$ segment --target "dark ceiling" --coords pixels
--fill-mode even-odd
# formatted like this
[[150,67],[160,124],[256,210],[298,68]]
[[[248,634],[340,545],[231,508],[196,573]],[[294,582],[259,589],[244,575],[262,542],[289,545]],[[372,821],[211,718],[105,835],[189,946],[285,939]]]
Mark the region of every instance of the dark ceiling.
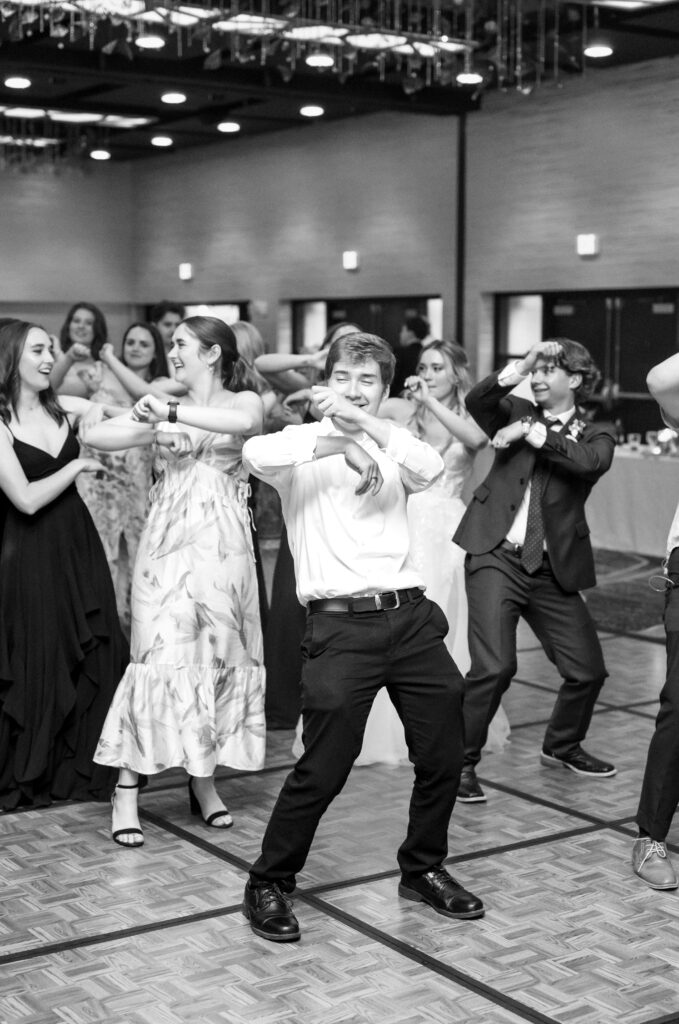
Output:
[[[603,34],[614,50],[612,56],[596,62],[600,68],[679,54],[679,3],[645,5],[635,10],[535,0],[517,8],[517,0],[484,0],[474,5],[472,66],[484,76],[483,86],[457,86],[455,76],[465,60],[459,53],[437,61],[435,75],[420,58],[360,52],[352,55],[349,71],[307,69],[284,40],[249,38],[220,37],[204,29],[169,33],[162,53],[139,50],[132,41],[129,25],[98,16],[87,32],[74,31],[72,20],[50,21],[38,6],[21,7],[0,1],[0,147],[5,164],[18,149],[10,140],[45,135],[60,139],[60,148],[85,158],[93,147],[106,148],[114,159],[136,159],[159,153],[150,143],[153,135],[167,135],[175,150],[206,144],[228,145],[230,136],[219,133],[216,125],[225,120],[236,122],[243,137],[313,122],[299,113],[301,105],[313,103],[324,107],[323,120],[344,118],[384,110],[454,115],[479,109],[485,89],[532,90],[537,78],[576,75],[583,71],[583,43]],[[147,118],[147,123],[135,129],[60,123],[17,115],[16,108]],[[31,87],[20,90],[5,87],[7,77],[21,74],[30,79]],[[170,90],[185,93],[186,103],[172,106],[161,101],[162,94]],[[497,16],[498,10],[508,12],[505,25]],[[23,142],[23,158],[33,144]],[[456,25],[460,37],[464,24]]]

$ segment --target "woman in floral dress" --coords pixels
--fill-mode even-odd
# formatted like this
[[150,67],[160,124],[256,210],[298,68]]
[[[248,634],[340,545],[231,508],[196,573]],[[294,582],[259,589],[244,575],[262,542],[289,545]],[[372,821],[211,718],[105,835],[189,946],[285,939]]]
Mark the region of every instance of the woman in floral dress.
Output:
[[93,760],[120,768],[113,809],[113,839],[125,847],[144,843],[137,812],[138,774],[154,774],[171,767],[182,767],[188,772],[190,808],[213,827],[228,828],[233,822],[213,783],[217,764],[250,771],[263,767],[265,741],[264,694],[265,677],[255,569],[247,510],[247,480],[240,458],[245,437],[261,432],[262,404],[256,393],[239,390],[243,369],[232,330],[213,317],[191,317],[177,327],[170,358],[188,396],[179,403],[148,395],[138,401],[131,414],[92,426],[85,436],[89,446],[105,450],[151,443],[155,424],[173,423],[178,432],[176,448],[156,463],[159,478],[152,491],[150,515],[140,543],[133,579],[131,663],[119,684]]

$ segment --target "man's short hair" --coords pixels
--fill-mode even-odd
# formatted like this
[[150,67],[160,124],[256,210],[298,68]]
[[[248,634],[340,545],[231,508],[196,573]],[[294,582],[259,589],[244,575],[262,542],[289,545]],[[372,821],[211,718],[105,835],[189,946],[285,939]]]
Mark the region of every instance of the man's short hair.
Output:
[[149,318],[150,322],[155,324],[162,320],[168,312],[175,313],[182,321],[185,316],[185,309],[183,305],[172,301],[164,300],[151,307]]
[[427,319],[419,315],[405,317],[404,321],[404,325],[420,342],[430,334],[430,325]]
[[591,355],[586,347],[580,343],[571,339],[558,337],[545,340],[557,342],[561,345],[562,352],[554,362],[569,374],[580,374],[582,378],[582,383],[575,393],[576,399],[580,401],[588,399],[595,389],[601,379],[601,374]]
[[335,364],[341,360],[345,360],[351,364],[360,364],[372,359],[379,365],[382,383],[385,388],[389,387],[393,379],[395,367],[395,358],[392,348],[381,338],[372,334],[361,332],[357,332],[340,337],[330,345],[325,366],[325,379],[329,379]]

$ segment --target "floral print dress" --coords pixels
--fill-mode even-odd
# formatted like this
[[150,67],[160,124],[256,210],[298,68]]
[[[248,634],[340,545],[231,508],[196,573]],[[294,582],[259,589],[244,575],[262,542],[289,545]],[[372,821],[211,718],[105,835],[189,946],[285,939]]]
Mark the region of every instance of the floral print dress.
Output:
[[193,452],[177,456],[165,452],[157,461],[158,480],[151,491],[151,512],[140,542],[132,586],[131,662],[118,686],[94,759],[97,763],[127,768],[143,774],[154,774],[170,767],[183,767],[191,776],[210,777],[218,764],[244,770],[256,770],[263,766],[265,747],[264,691],[265,679],[256,576],[247,507],[247,484],[241,461],[242,437],[211,433],[181,426],[193,438]]

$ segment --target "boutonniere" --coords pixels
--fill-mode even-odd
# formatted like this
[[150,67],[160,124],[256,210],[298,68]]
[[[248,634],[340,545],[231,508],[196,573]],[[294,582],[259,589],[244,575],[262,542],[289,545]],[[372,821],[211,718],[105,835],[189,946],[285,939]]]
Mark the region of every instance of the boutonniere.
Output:
[[566,435],[567,439],[578,442],[577,441],[584,431],[586,427],[586,423],[582,419],[575,418],[570,423]]

